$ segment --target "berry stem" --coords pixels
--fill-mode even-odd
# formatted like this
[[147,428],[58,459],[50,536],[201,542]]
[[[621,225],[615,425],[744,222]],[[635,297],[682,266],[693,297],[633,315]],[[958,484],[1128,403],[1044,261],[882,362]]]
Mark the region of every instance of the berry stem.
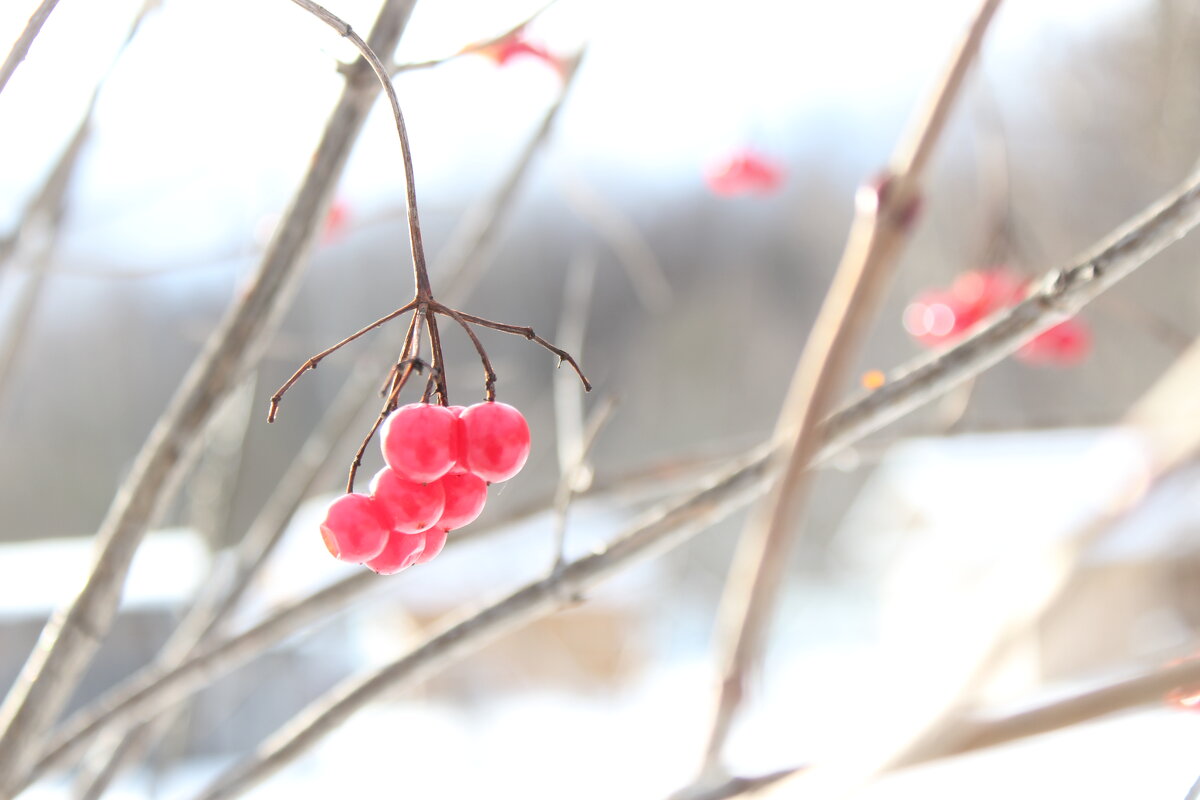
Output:
[[445,376],[444,361],[441,344],[440,334],[437,324],[435,310],[435,306],[426,316],[426,323],[432,351],[430,377],[431,384],[439,397],[439,403],[444,406],[449,406],[448,391]]
[[490,402],[496,399],[495,385],[497,377],[493,369],[489,358],[479,338],[460,312],[448,307],[438,304],[436,311],[449,317],[458,323],[464,330],[474,346],[480,358],[485,374],[485,400]]
[[283,396],[299,379],[305,372],[315,369],[323,359],[369,332],[391,320],[408,312],[418,304],[415,300],[382,317],[307,360],[276,392],[271,398],[268,422],[273,422],[277,414],[279,404]]
[[414,370],[418,370],[423,363],[420,357],[420,338],[418,332],[419,320],[425,316],[421,308],[411,318],[402,347],[400,357],[392,368],[391,388],[380,411],[368,432],[360,444],[352,461],[347,478],[346,493],[353,493],[356,476],[366,450],[375,434],[386,418],[398,406],[398,396]]
[[373,49],[354,31],[350,25],[319,4],[310,0],[291,0],[320,19],[353,44],[378,78],[391,106],[400,142],[405,175],[407,215],[413,264],[416,301],[428,301],[433,297],[426,264],[418,211],[410,143],[404,119],[389,72]]
[[[591,391],[591,385],[575,360],[570,354],[537,335],[531,327],[519,326],[496,322],[462,312],[457,312],[460,318],[469,323],[511,334],[521,336],[538,344],[558,356],[560,366],[564,362],[569,364],[577,374],[586,390]],[[445,311],[445,307],[435,303],[435,310]]]

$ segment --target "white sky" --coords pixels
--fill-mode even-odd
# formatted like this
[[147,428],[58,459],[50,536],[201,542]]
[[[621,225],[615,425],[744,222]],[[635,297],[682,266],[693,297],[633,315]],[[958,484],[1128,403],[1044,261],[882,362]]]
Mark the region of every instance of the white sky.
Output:
[[[860,137],[828,155],[832,160],[880,147],[880,158],[896,132],[872,130],[874,120],[900,116],[938,71],[975,4],[958,0],[843,0],[839,2],[752,0],[736,4],[687,0],[563,0],[539,21],[533,35],[565,52],[587,39],[591,49],[568,113],[562,118],[555,151],[593,171],[624,174],[644,183],[696,179],[705,160],[742,143],[792,153],[805,142],[828,151],[819,121],[833,112],[862,120]],[[226,250],[249,237],[255,221],[284,204],[340,87],[333,60],[352,56],[349,45],[286,0],[167,0],[117,65],[101,96],[94,139],[74,197],[74,251],[114,253],[140,262]],[[556,78],[538,63],[520,62],[502,70],[479,58],[468,58],[434,71],[406,75],[398,86],[413,135],[419,191],[425,204],[461,202],[464,193],[488,187],[556,92]],[[141,0],[63,0],[0,99],[0,232],[9,226],[78,120],[96,80],[110,62]],[[1002,8],[984,56],[989,76],[1019,74],[1022,52],[1082,35],[1095,22],[1110,24],[1136,0],[1012,0]],[[506,28],[541,4],[530,0],[426,0],[418,5],[400,56],[415,59],[441,55]],[[356,210],[398,202],[400,174],[397,145],[386,115],[378,113],[365,134],[340,190]],[[14,40],[36,0],[7,0],[0,12],[0,43]],[[329,6],[360,29],[368,29],[377,2],[342,0]]]

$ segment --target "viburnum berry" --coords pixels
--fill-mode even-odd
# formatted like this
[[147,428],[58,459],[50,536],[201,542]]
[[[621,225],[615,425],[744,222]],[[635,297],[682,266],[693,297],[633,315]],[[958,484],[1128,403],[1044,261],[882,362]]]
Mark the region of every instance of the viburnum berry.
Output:
[[366,566],[379,574],[388,575],[395,574],[419,561],[424,552],[426,541],[425,533],[407,533],[392,530],[382,551],[374,558],[366,562]]
[[1090,330],[1078,319],[1069,319],[1047,330],[1025,344],[1016,353],[1017,358],[1029,364],[1052,366],[1070,366],[1082,362],[1090,352],[1092,339]]
[[425,563],[431,560],[439,554],[444,547],[447,540],[448,530],[439,527],[435,527],[423,534],[424,538],[424,548],[414,563]]
[[457,435],[457,448],[455,452],[455,463],[446,475],[460,475],[469,473],[466,467],[465,444],[466,440],[461,419],[461,414],[467,407],[452,405],[447,408],[455,417],[456,421]]
[[397,530],[407,533],[420,533],[434,526],[442,516],[445,508],[446,498],[441,479],[428,483],[420,483],[403,478],[393,469],[385,467],[371,480],[370,489],[376,504],[384,511],[389,522],[389,530]]
[[469,472],[490,483],[502,482],[515,476],[525,464],[531,449],[531,439],[528,425],[522,414],[512,406],[494,401],[489,401],[469,406],[460,416],[463,426],[462,432],[465,439],[464,452]]
[[468,473],[459,475],[447,475],[439,481],[445,493],[445,507],[441,517],[436,523],[436,527],[448,530],[453,530],[463,527],[476,519],[483,510],[487,497],[487,483],[476,475]]
[[339,559],[353,563],[361,563],[374,558],[383,550],[392,527],[383,508],[371,497],[357,493],[347,493],[332,502],[320,527],[323,539],[330,553]]
[[519,31],[486,47],[478,48],[473,51],[493,60],[498,66],[504,66],[517,59],[526,57],[541,61],[561,73],[565,70],[562,60],[549,51],[545,46],[526,39],[523,33]]
[[[924,346],[933,347],[948,345],[958,340],[975,324],[996,312],[1020,302],[1028,292],[1028,282],[1013,270],[1004,267],[968,271],[956,279],[949,290],[926,290],[905,308],[903,320],[905,329]],[[1046,365],[1067,366],[1079,363],[1087,356],[1091,345],[1091,332],[1081,320],[1070,319],[1044,332],[1018,350],[1017,357],[1026,363]]]
[[782,167],[762,154],[748,148],[736,151],[711,165],[706,171],[705,178],[708,185],[715,194],[726,196],[745,194],[771,194],[782,185],[783,177]]
[[459,448],[459,425],[454,414],[446,407],[425,403],[414,403],[397,408],[385,421],[381,429],[381,445],[385,462],[403,477],[415,482],[426,483],[436,480],[449,472],[454,465]]

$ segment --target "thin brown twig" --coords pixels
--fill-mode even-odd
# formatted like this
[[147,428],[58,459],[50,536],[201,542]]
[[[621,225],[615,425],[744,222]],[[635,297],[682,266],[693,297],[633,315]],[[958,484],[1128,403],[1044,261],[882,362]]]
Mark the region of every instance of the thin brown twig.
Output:
[[876,185],[860,189],[855,217],[843,256],[796,368],[775,433],[782,445],[780,481],[748,521],[722,598],[718,638],[722,675],[714,718],[697,783],[708,783],[721,771],[721,754],[746,691],[747,679],[760,659],[794,544],[809,483],[809,466],[821,447],[820,421],[833,406],[850,364],[882,298],[892,267],[908,238],[920,201],[920,184],[923,173],[1000,0],[983,0],[928,108],[897,149],[889,169]]
[[[408,380],[421,363],[420,356],[420,327],[427,313],[420,307],[410,321],[401,351],[401,357],[394,367],[394,377],[391,388],[380,410],[367,433],[362,440],[352,460],[347,479],[346,493],[353,492],[356,477],[366,451],[372,439],[389,414],[397,408],[399,403],[399,395]],[[434,369],[431,364],[430,373]]]
[[376,320],[308,359],[278,388],[270,400],[270,409],[268,415],[268,422],[274,422],[277,415],[279,405],[283,397],[292,386],[308,371],[315,370],[322,360],[337,351],[375,329],[415,308],[418,302],[414,300]]
[[481,361],[485,379],[485,400],[490,402],[495,400],[496,395],[495,388],[497,377],[484,347],[474,331],[459,312],[447,306],[439,305],[434,308],[439,313],[448,316],[460,325],[472,343]]
[[[25,772],[42,742],[42,734],[60,712],[112,622],[132,557],[157,509],[177,489],[196,435],[222,400],[234,388],[247,366],[256,362],[296,291],[299,267],[346,158],[375,98],[374,83],[352,77],[341,95],[292,204],[250,284],[216,330],[187,375],[138,456],[98,532],[96,561],[84,586],[70,603],[52,617],[0,710],[0,797],[8,796],[13,781]],[[386,0],[371,36],[375,47],[389,52],[395,47],[415,0]]]
[[295,4],[311,13],[353,44],[374,73],[390,104],[399,138],[404,169],[407,216],[417,300],[428,300],[432,295],[426,264],[418,211],[411,147],[404,119],[392,81],[386,68],[374,49],[355,32],[350,25],[321,5],[311,0],[290,0]]
[[25,58],[33,42],[40,32],[45,22],[58,4],[58,0],[43,0],[34,11],[23,30],[0,66],[0,93],[4,90],[9,80],[19,65]]
[[592,387],[573,356],[536,334],[532,328],[527,326],[520,326],[496,322],[470,314],[459,312],[459,316],[467,322],[488,328],[523,337],[538,344],[558,357],[560,367],[565,362],[573,368],[586,390],[590,391]]

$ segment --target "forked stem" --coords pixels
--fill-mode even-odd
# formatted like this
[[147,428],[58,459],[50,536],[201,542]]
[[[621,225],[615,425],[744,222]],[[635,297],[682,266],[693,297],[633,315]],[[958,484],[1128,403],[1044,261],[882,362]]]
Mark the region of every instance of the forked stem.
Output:
[[462,327],[474,346],[483,366],[485,377],[485,399],[490,402],[495,400],[495,385],[497,378],[486,351],[478,337],[460,312],[443,305],[439,304],[436,308],[437,312],[449,317],[455,321]]
[[[563,363],[569,364],[577,374],[586,390],[590,391],[592,386],[573,357],[568,353],[536,334],[532,328],[527,326],[519,326],[496,322],[473,315],[461,312],[456,312],[461,319],[469,323],[511,334],[521,336],[540,345],[557,356],[559,360],[559,367]],[[437,304],[435,309],[444,311],[445,307]]]
[[268,419],[269,424],[275,420],[280,402],[283,396],[300,378],[307,371],[315,369],[323,359],[352,342],[389,321],[406,313],[416,306],[418,301],[414,300],[409,303],[375,321],[356,332],[310,358],[281,386],[271,398]]

